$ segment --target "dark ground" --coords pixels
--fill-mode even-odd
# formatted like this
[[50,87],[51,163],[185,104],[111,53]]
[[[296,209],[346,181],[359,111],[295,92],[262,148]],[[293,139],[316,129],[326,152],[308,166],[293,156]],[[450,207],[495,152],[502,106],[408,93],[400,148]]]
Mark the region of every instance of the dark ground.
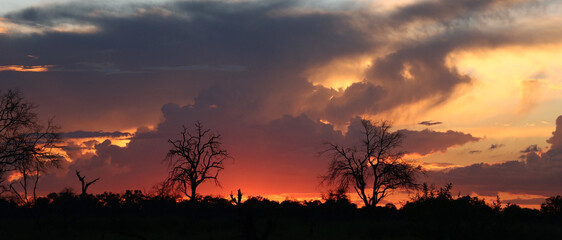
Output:
[[453,198],[446,194],[425,194],[413,200],[398,210],[392,206],[359,209],[343,196],[333,196],[325,201],[301,202],[286,201],[278,203],[259,197],[254,197],[238,205],[221,198],[206,197],[197,202],[175,202],[174,198],[145,196],[139,191],[127,191],[124,195],[108,193],[98,195],[77,196],[69,192],[54,193],[45,198],[38,199],[33,206],[19,206],[7,200],[0,200],[0,239],[253,239],[438,239],[562,239],[562,217],[560,213],[521,208],[516,205],[501,205],[489,206],[479,199],[468,196]]

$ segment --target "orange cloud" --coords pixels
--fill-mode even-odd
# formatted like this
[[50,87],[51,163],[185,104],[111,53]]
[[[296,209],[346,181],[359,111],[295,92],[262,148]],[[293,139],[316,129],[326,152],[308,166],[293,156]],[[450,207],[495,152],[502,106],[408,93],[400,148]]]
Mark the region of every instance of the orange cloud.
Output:
[[43,65],[33,66],[15,65],[8,65],[4,66],[0,66],[0,71],[8,71],[27,72],[47,72],[49,68],[53,67],[53,65]]
[[8,32],[8,28],[1,26],[4,25],[3,23],[2,25],[2,21],[6,21],[6,19],[5,18],[1,18],[0,16],[0,34],[7,34]]

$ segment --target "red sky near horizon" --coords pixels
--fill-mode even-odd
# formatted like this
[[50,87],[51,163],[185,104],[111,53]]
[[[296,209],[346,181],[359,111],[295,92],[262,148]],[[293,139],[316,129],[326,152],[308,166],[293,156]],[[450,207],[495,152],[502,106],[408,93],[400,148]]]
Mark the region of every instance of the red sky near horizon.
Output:
[[328,189],[320,184],[320,176],[326,172],[330,160],[318,154],[327,142],[350,142],[357,127],[357,119],[390,120],[405,135],[404,150],[409,152],[406,158],[422,165],[429,173],[419,180],[440,186],[452,181],[455,192],[493,198],[497,195],[513,203],[535,207],[547,197],[562,193],[562,117],[562,62],[562,3],[556,0],[536,1],[527,0],[449,1],[444,0],[360,1],[130,1],[86,4],[75,1],[25,1],[0,7],[0,90],[20,89],[28,100],[40,106],[35,110],[44,121],[52,117],[62,128],[65,146],[61,149],[67,160],[61,169],[53,170],[41,179],[39,187],[43,192],[59,191],[65,187],[80,188],[73,170],[79,170],[90,179],[101,178],[90,190],[94,192],[140,189],[146,191],[166,177],[167,167],[163,160],[170,146],[167,140],[177,138],[182,125],[191,126],[198,120],[222,135],[224,146],[233,157],[219,177],[222,188],[210,183],[202,185],[201,193],[226,195],[240,188],[245,194],[295,198],[315,198]]

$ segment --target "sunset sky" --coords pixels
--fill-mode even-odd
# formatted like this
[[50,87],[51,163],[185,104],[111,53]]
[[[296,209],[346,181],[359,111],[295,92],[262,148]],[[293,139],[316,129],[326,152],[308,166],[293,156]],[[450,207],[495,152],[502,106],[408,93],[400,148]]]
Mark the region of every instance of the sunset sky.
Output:
[[[562,2],[558,0],[401,0],[397,1],[289,0],[270,1],[250,0],[196,1],[142,0],[138,1],[0,0],[0,90],[19,89],[28,100],[37,104],[36,111],[44,122],[51,118],[61,127],[66,163],[42,178],[39,187],[44,192],[60,191],[68,185],[78,191],[80,185],[73,171],[78,170],[90,179],[102,178],[90,188],[93,193],[134,189],[149,190],[167,175],[167,165],[162,162],[170,146],[167,140],[177,138],[183,124],[190,127],[197,120],[221,134],[225,147],[233,157],[219,177],[223,188],[207,183],[202,186],[201,193],[225,196],[239,188],[246,194],[285,198],[317,198],[328,189],[320,184],[320,176],[326,172],[330,160],[318,154],[327,142],[348,142],[358,127],[360,117],[375,120],[390,120],[406,137],[403,146],[407,159],[422,165],[427,172],[418,180],[441,186],[452,181],[455,193],[479,195],[491,199],[498,195],[505,201],[535,207],[547,197],[562,193],[562,116],[562,48]],[[391,201],[404,201],[403,197],[395,197]]]

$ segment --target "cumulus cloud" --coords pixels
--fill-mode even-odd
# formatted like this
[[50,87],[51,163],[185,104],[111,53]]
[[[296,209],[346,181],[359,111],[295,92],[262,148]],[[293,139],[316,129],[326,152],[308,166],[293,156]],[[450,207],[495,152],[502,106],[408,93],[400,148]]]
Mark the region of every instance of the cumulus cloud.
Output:
[[332,97],[326,108],[326,118],[330,121],[341,124],[348,120],[351,117],[363,114],[375,113],[381,110],[379,105],[378,107],[378,102],[386,96],[386,92],[382,87],[367,83],[354,83],[349,87],[339,96]]
[[[471,85],[473,79],[447,63],[447,56],[454,51],[509,45],[541,44],[558,38],[543,38],[545,42],[529,36],[558,34],[549,27],[517,30],[502,20],[513,18],[511,14],[527,2],[490,0],[486,1],[422,1],[400,6],[390,12],[374,12],[359,3],[339,11],[319,5],[308,5],[298,1],[174,1],[163,3],[122,4],[119,8],[96,3],[71,2],[29,8],[4,15],[4,22],[10,22],[10,27],[0,40],[0,66],[56,66],[41,75],[24,72],[2,71],[0,75],[5,87],[18,87],[42,104],[41,115],[56,114],[62,125],[72,130],[98,130],[103,123],[112,130],[129,129],[144,125],[156,125],[160,117],[158,110],[166,102],[191,103],[209,93],[208,89],[229,93],[222,98],[247,112],[244,116],[255,121],[267,122],[285,115],[299,116],[304,113],[315,120],[323,119],[341,126],[349,119],[357,115],[375,114],[419,101],[429,101],[430,107],[451,99],[459,86]],[[309,82],[304,73],[339,59],[351,59],[359,57],[371,59],[372,63],[360,74],[362,81],[340,90]],[[14,34],[9,29],[35,28],[34,34]],[[80,26],[93,26],[98,30],[82,35]],[[63,101],[46,98],[42,93],[47,89]],[[516,12],[524,17],[532,17],[540,11]],[[61,24],[69,31],[51,31]],[[554,3],[544,2],[537,5],[546,6]],[[42,57],[29,59],[28,55]]]
[[405,130],[399,130],[405,137],[404,141],[402,145],[405,150],[409,152],[425,155],[436,152],[444,152],[451,147],[465,144],[471,142],[475,142],[481,139],[470,134],[451,130],[444,132],[440,132],[426,129],[421,131]]
[[519,194],[534,194],[553,195],[560,194],[562,183],[562,145],[560,139],[562,139],[562,116],[559,116],[556,121],[556,131],[553,132],[553,136],[546,141],[551,144],[549,151],[541,152],[537,145],[532,145],[521,151],[523,153],[522,160],[492,164],[482,163],[474,164],[449,170],[431,173],[430,179],[439,183],[452,182],[457,188],[466,193],[475,192],[481,195],[493,196],[500,192],[507,192]]

